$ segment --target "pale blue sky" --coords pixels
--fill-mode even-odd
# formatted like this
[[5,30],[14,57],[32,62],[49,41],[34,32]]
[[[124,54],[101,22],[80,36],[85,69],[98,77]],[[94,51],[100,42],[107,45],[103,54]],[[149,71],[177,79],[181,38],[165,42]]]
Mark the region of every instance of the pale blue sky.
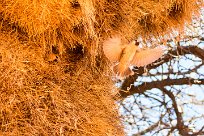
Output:
[[[120,113],[125,116],[124,121],[133,122],[131,123],[137,122],[137,125],[141,125],[139,132],[140,131],[148,127],[152,123],[148,124],[145,120],[138,120],[140,119],[144,119],[144,115],[149,121],[156,122],[159,120],[159,116],[166,111],[166,107],[160,106],[158,100],[163,101],[164,98],[167,103],[168,101],[168,106],[172,106],[172,104],[169,97],[165,95],[158,89],[154,88],[145,92],[153,97],[151,98],[153,99],[147,98],[143,95],[136,97],[140,94],[136,94],[125,99],[123,103],[127,110],[132,111],[129,113],[125,112],[125,109],[121,107],[120,109]],[[192,129],[199,130],[204,124],[204,85],[174,85],[172,86],[166,86],[165,88],[172,91],[175,95],[179,110],[183,111],[183,118],[188,124]],[[188,71],[188,69],[192,69],[196,66],[202,64],[202,60],[193,55],[189,54],[188,55],[176,57],[171,61],[172,67],[173,72],[179,72],[183,73]],[[200,22],[196,21],[193,21],[193,26],[198,28],[190,29],[186,28],[186,35],[204,37],[204,16],[202,16]],[[148,76],[143,76],[138,78],[134,84],[136,87],[144,82],[148,82],[161,80],[167,78],[167,75],[163,75],[159,74],[156,78]],[[204,66],[202,66],[196,71],[185,75],[185,77],[196,79],[204,79]],[[180,42],[181,46],[197,45],[204,50],[204,41],[200,41],[198,38],[194,38],[187,42]],[[149,72],[152,74],[156,74],[157,72],[162,73],[168,73],[168,66],[169,62],[158,67],[156,70],[150,70]],[[133,125],[132,126],[125,122],[124,122],[128,136],[130,136],[138,131],[137,127]],[[182,78],[184,77],[184,74],[178,75],[171,74],[169,79]],[[170,124],[175,125],[176,123],[175,113],[172,113],[172,120]],[[167,134],[167,130],[163,130],[156,136],[163,136]],[[154,132],[150,133],[147,133],[146,136],[153,135]],[[195,118],[191,123],[189,121],[192,117]],[[168,119],[164,117],[163,121],[170,121]],[[177,131],[172,135],[178,136]],[[137,103],[141,103],[139,105],[143,106],[139,108]],[[144,108],[141,113],[140,108]],[[177,94],[179,89],[181,92]],[[135,119],[132,115],[136,116]],[[158,127],[158,128],[163,125],[159,125]],[[203,9],[201,13],[204,13]],[[169,43],[173,45],[175,43]]]

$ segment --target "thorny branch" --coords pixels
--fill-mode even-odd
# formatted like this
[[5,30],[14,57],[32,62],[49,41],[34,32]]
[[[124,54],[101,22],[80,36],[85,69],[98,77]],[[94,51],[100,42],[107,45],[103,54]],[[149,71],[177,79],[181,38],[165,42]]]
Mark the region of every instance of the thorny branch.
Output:
[[131,88],[127,91],[125,91],[121,90],[120,93],[121,97],[126,98],[128,96],[132,95],[136,93],[143,93],[147,90],[149,90],[153,88],[157,88],[173,85],[180,85],[197,84],[204,84],[204,79],[201,79],[198,81],[194,79],[184,78],[180,78],[182,79],[167,79],[160,81],[154,81],[146,83],[144,83],[138,86],[131,86]]
[[[203,26],[204,18],[204,10],[202,10],[202,17],[194,20],[190,26],[186,26],[183,34],[176,33],[172,32],[172,36],[167,41],[167,45],[172,48],[161,59],[154,63],[145,67],[134,68],[135,74],[125,79],[121,84],[120,90],[121,100],[120,99],[121,108],[120,112],[124,119],[124,123],[128,124],[128,133],[134,130],[131,134],[134,136],[147,135],[155,136],[159,135],[168,136],[176,135],[189,136],[193,136],[204,135],[204,124],[203,126],[204,118],[204,71],[204,25]],[[183,37],[176,37],[181,36]]]
[[172,104],[177,117],[177,124],[176,126],[179,131],[180,134],[184,136],[188,136],[188,134],[189,136],[188,131],[185,130],[189,128],[188,127],[184,125],[183,118],[182,119],[182,114],[178,109],[178,108],[177,104],[176,99],[173,93],[169,91],[164,88],[160,88],[165,94],[169,96],[169,98],[171,98],[173,104]]
[[[164,87],[168,86],[181,85],[203,85],[204,83],[204,79],[196,79],[185,76],[186,75],[196,71],[203,66],[204,54],[204,50],[196,46],[177,46],[177,50],[172,50],[162,58],[158,61],[159,63],[156,62],[156,64],[147,66],[146,69],[151,70],[149,69],[154,69],[174,59],[175,57],[184,55],[188,54],[192,54],[201,59],[202,63],[198,65],[191,69],[188,69],[188,71],[184,72],[179,71],[177,72],[170,71],[165,73],[147,74],[146,77],[153,77],[159,75],[168,75],[172,74],[176,75],[184,75],[182,78],[177,78],[173,79],[168,76],[164,79],[155,81],[148,82],[144,82],[140,84],[135,86],[133,85],[137,78],[145,73],[145,68],[141,67],[135,70],[135,75],[128,77],[123,83],[121,87],[120,94],[122,98],[126,98],[129,96],[134,96],[135,101],[142,95],[150,99],[155,99],[156,101],[161,103],[161,107],[163,104],[166,110],[166,114],[168,114],[169,118],[167,119],[172,120],[173,117],[172,112],[174,112],[176,116],[176,123],[173,127],[168,123],[167,123],[161,118],[156,122],[151,125],[145,129],[140,131],[133,136],[136,136],[143,135],[152,131],[157,130],[155,134],[160,132],[164,129],[168,130],[168,134],[166,135],[170,135],[176,131],[178,131],[179,134],[183,136],[190,136],[203,135],[204,133],[204,126],[199,129],[201,130],[194,132],[187,124],[186,126],[185,121],[183,118],[183,114],[179,109],[177,101],[177,96],[170,90],[168,90]],[[156,98],[154,98],[150,95],[145,93],[148,90],[154,89],[152,88],[156,88],[160,90],[164,95],[164,96],[167,95],[170,99],[168,102],[162,101]],[[139,102],[135,102],[141,110],[142,115],[143,114],[145,109],[152,109],[147,107],[146,107]],[[172,109],[167,106],[170,101],[172,102]],[[144,121],[148,119],[147,118],[144,114],[141,119],[139,120],[143,120],[142,118],[145,118]],[[126,111],[131,113],[132,109],[128,109],[126,106]],[[164,126],[159,129],[157,127],[161,125],[163,125]],[[179,89],[177,93],[178,95],[181,91]],[[136,125],[137,123],[138,122],[134,119]],[[139,94],[136,98],[135,94]],[[134,118],[138,118],[134,115],[133,116]]]
[[[163,59],[157,60],[162,63],[158,63],[155,65],[149,65],[145,68],[148,69],[153,69],[167,62],[168,62],[175,58],[171,56],[178,56],[188,54],[193,54],[198,57],[202,59],[203,61],[204,59],[204,50],[196,46],[189,46],[185,47],[183,46],[179,46],[178,45],[177,50],[168,51],[170,52],[162,58]],[[134,75],[127,78],[125,80],[122,85],[121,90],[127,90],[131,85],[132,84],[134,83],[139,75],[142,75],[145,71],[144,67],[141,67],[134,71],[135,73]],[[120,92],[123,97],[123,91]],[[124,99],[126,97],[125,95]],[[132,94],[131,92],[130,94]],[[137,94],[137,91],[136,92]]]

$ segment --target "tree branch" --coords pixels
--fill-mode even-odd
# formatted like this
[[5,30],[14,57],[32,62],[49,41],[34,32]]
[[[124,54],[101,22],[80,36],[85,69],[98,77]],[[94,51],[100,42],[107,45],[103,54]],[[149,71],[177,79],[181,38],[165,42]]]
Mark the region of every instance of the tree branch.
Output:
[[176,126],[179,132],[182,136],[189,136],[188,127],[184,125],[183,118],[182,119],[182,114],[183,113],[179,112],[178,107],[175,96],[174,95],[171,91],[169,91],[164,88],[160,88],[165,94],[169,96],[169,97],[172,101],[172,104],[177,117],[177,124]]
[[159,125],[161,121],[159,119],[159,121],[152,125],[146,129],[136,134],[133,134],[133,136],[140,136],[145,134],[153,130],[157,127],[159,126],[157,125]]
[[[154,64],[155,63],[146,66],[147,69],[153,69],[167,62],[168,62],[173,59],[172,55],[175,56],[183,55],[188,54],[193,54],[198,57],[202,59],[203,61],[204,59],[204,50],[196,46],[186,46],[188,47],[182,46],[177,46],[177,50],[173,50],[169,51],[167,55],[164,56],[164,57],[157,61],[157,62],[161,62],[162,63],[158,63]],[[121,89],[124,90],[128,90],[126,89],[132,85],[130,84],[133,84],[136,80],[139,77],[137,76],[141,76],[145,71],[144,67],[139,67],[138,69],[134,70],[135,74],[126,78],[122,85]]]
[[204,135],[204,130],[203,132],[204,128],[204,125],[199,131],[192,134],[191,136],[193,136]]
[[138,86],[131,86],[131,88],[127,91],[120,90],[120,94],[122,98],[126,98],[128,96],[132,95],[136,93],[143,93],[147,90],[149,90],[153,88],[159,88],[172,85],[177,85],[194,84],[204,84],[204,79],[199,79],[199,81],[195,79],[183,78],[179,79],[165,79],[161,81],[155,81],[144,83]]

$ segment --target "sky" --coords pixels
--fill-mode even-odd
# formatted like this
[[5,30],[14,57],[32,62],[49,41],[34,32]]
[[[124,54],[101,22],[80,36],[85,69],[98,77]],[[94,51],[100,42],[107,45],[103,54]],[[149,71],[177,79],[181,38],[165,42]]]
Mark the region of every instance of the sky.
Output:
[[[124,116],[124,120],[125,130],[128,136],[130,136],[135,133],[144,129],[158,121],[160,116],[164,114],[166,110],[166,108],[160,105],[160,101],[164,100],[168,103],[167,106],[171,107],[172,103],[167,95],[163,95],[163,93],[158,89],[154,88],[146,91],[146,94],[153,98],[148,98],[143,95],[136,94],[127,98],[122,102],[123,106],[124,107],[120,106],[120,114]],[[174,85],[164,87],[175,94],[178,108],[179,108],[179,111],[183,113],[183,118],[187,125],[194,131],[199,130],[203,126],[204,118],[204,85]],[[202,64],[202,60],[199,58],[189,53],[188,55],[176,57],[171,61],[172,67],[172,72],[180,72],[182,73],[194,68],[194,67]],[[195,19],[193,20],[192,25],[194,27],[186,27],[185,31],[185,35],[197,37],[204,37],[204,11],[202,8],[202,14],[199,21]],[[204,64],[198,70],[185,75],[181,74],[175,75],[174,73],[168,76],[172,79],[187,77],[197,80],[199,83],[199,79],[204,79]],[[138,86],[144,82],[159,81],[167,79],[167,75],[159,75],[155,77],[157,78],[145,75],[139,77],[134,84],[134,86]],[[180,41],[181,46],[191,46],[195,45],[203,49],[204,49],[204,41],[200,41],[198,38],[194,38],[189,41]],[[164,73],[168,73],[168,66],[171,62],[167,62],[155,69],[150,70],[149,73],[153,74]],[[174,112],[171,112],[171,121],[169,120],[168,115],[164,115],[163,120],[165,122],[167,122],[173,126],[176,125],[176,117]],[[156,134],[154,132],[148,133],[144,136],[154,135],[161,136],[166,136],[168,131],[164,130]],[[178,132],[174,132],[171,136],[178,136]],[[170,44],[174,47],[175,45],[172,41]],[[157,130],[163,125],[159,124]],[[135,126],[134,122],[138,123]],[[177,93],[179,89],[181,92]],[[121,86],[118,83],[117,86]],[[194,119],[190,121],[193,117]],[[141,127],[138,128],[137,125]]]

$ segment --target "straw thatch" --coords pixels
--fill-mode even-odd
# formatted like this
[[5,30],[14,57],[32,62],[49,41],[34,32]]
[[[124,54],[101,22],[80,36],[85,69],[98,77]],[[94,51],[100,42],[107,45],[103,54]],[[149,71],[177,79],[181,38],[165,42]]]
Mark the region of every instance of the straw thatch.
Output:
[[1,0],[1,12],[4,20],[9,20],[9,22],[19,27],[30,37],[34,38],[44,44],[50,43],[55,44],[60,40],[66,41],[72,48],[77,42],[85,46],[90,46],[90,41],[95,40],[96,42],[98,38],[107,35],[118,33],[129,39],[137,38],[139,35],[146,36],[153,34],[154,35],[159,35],[169,33],[174,28],[183,28],[185,21],[190,21],[193,13],[197,13],[202,1],[196,0],[159,0],[161,1],[153,0],[77,0],[49,0],[51,1],[43,0]]
[[87,62],[87,58],[81,59],[78,56],[78,64],[73,64],[71,58],[66,58],[66,62],[63,60],[56,60],[52,62],[45,61],[43,52],[39,46],[33,43],[19,42],[15,35],[13,36],[7,34],[1,33],[0,38],[0,55],[1,59],[0,64],[0,73],[1,77],[0,84],[0,105],[1,109],[0,116],[0,130],[3,135],[61,135],[103,135],[104,133],[121,135],[122,134],[118,117],[110,91],[108,91],[111,87],[110,81],[107,76],[100,75],[100,73],[89,68],[91,64]]
[[190,21],[194,11],[198,11],[200,5],[202,1],[194,0],[163,0],[159,1],[155,0],[56,0],[0,0],[0,18],[1,22],[0,29],[0,108],[0,135],[67,135],[71,136],[82,135],[115,135],[119,136],[124,134],[119,120],[119,116],[117,112],[117,107],[114,103],[112,92],[113,85],[109,75],[108,65],[103,55],[101,48],[101,43],[108,37],[115,34],[121,35],[126,40],[131,40],[141,36],[145,38],[152,35],[158,36],[170,33],[172,29],[182,29],[184,25],[185,21]]

